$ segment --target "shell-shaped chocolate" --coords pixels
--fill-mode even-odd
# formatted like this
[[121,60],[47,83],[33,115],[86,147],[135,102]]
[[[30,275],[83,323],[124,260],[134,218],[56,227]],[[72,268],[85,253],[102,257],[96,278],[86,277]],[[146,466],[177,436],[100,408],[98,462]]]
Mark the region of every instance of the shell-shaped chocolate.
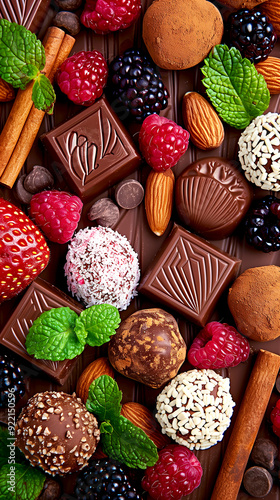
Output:
[[233,163],[223,158],[208,157],[197,161],[188,166],[177,179],[175,189],[175,196],[177,212],[183,223],[184,223],[196,232],[208,239],[221,239],[230,235],[238,225],[250,206],[252,198],[252,190],[245,178],[233,164]]

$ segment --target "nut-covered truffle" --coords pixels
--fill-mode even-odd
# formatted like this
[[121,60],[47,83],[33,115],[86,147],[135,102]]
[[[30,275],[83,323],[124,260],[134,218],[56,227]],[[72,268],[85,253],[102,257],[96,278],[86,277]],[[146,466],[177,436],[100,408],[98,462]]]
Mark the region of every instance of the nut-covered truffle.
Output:
[[122,322],[116,333],[110,341],[108,353],[110,362],[116,370],[125,376],[143,383],[154,388],[158,388],[175,376],[185,359],[186,353],[186,345],[184,340],[180,333],[176,320],[172,315],[159,308],[138,310]]
[[248,269],[236,279],[229,291],[228,300],[229,308],[232,314],[238,330],[244,335],[253,340],[261,342],[272,340],[276,338],[280,335],[280,267],[271,265],[269,266],[257,267]]
[[84,467],[95,450],[100,438],[100,432],[97,426],[97,420],[86,408],[78,397],[61,392],[47,392],[39,393],[30,398],[26,406],[22,411],[17,421],[15,428],[16,445],[22,450],[33,466],[39,466],[52,475],[58,474],[62,475],[80,470]]

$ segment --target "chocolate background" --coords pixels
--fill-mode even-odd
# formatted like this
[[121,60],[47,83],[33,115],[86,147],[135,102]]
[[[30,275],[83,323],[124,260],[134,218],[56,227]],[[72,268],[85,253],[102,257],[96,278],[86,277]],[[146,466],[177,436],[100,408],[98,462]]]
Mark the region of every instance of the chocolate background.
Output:
[[[172,220],[163,236],[157,237],[150,230],[146,220],[143,202],[138,208],[128,211],[121,209],[119,221],[113,228],[126,235],[139,256],[140,267],[143,274],[170,232],[174,221],[180,223],[174,207]],[[144,48],[141,39],[141,22],[143,14],[153,0],[142,0],[143,8],[141,17],[135,25],[122,32],[100,37],[84,27],[77,37],[73,51],[97,49],[102,53],[108,62],[116,55],[133,46]],[[27,173],[36,164],[54,168],[57,173],[56,188],[69,189],[63,177],[44,149],[38,137],[80,112],[83,108],[72,103],[56,87],[57,99],[53,116],[45,116],[39,133],[22,173]],[[27,389],[25,397],[17,407],[23,406],[29,397],[39,391],[52,390],[63,390],[70,393],[74,391],[78,377],[84,368],[96,357],[106,354],[106,345],[101,348],[87,348],[79,358],[76,366],[63,386],[56,384],[45,374],[26,362],[21,358],[17,358],[25,374]],[[187,70],[174,72],[161,70],[161,74],[170,94],[169,105],[161,114],[182,125],[181,104],[183,94],[189,90],[195,90],[205,95],[200,66]],[[218,241],[212,241],[217,247],[242,260],[241,272],[250,267],[266,265],[280,265],[280,252],[265,254],[254,249],[246,243],[239,227],[231,237]],[[222,459],[232,426],[227,431],[223,441],[208,450],[195,452],[203,467],[202,485],[186,498],[193,500],[209,500]],[[251,342],[251,356],[247,362],[234,368],[218,371],[224,376],[229,376],[231,380],[231,392],[236,405],[232,421],[234,422],[258,349],[262,348],[280,354],[280,339],[262,344]],[[200,150],[190,145],[185,155],[173,169],[175,176],[179,175],[187,165],[200,158],[211,156],[225,157],[233,160],[237,160],[237,142],[241,132],[225,125],[225,139],[220,147],[210,152]],[[125,378],[117,374],[116,379],[123,393],[123,402],[138,401],[153,410],[155,406],[155,399],[159,391]],[[66,281],[63,270],[67,246],[50,243],[51,255],[50,263],[40,277],[53,284],[67,293]],[[165,307],[177,319],[181,333],[189,346],[199,328]],[[127,311],[120,313],[123,319],[136,310],[149,307],[161,307],[160,303],[152,302],[140,295],[132,301]],[[25,292],[0,306],[0,326],[2,330],[15,307]],[[268,422],[268,415],[279,395],[274,389],[259,435],[269,437],[277,444],[277,440],[271,431]],[[218,304],[212,319],[233,324],[226,302],[226,293]],[[87,212],[92,203],[101,197],[108,196],[114,200],[114,187],[85,204],[79,228],[94,225],[86,217]],[[51,3],[39,33],[41,39],[58,9],[55,4]],[[69,476],[63,481],[65,494],[64,498],[73,498],[72,494],[75,476]],[[144,184],[150,169],[144,164],[131,176]],[[12,105],[0,103],[0,129],[2,129]],[[276,482],[266,500],[280,500],[280,486]],[[13,191],[0,186],[0,195],[17,204]],[[271,97],[269,111],[279,111],[279,95]],[[130,132],[136,144],[139,130],[139,125],[130,125]],[[238,500],[251,498],[242,488],[238,496]],[[268,192],[255,189],[254,193],[256,197],[264,197]],[[12,0],[1,0],[1,4],[9,5],[20,4]],[[280,56],[280,41],[271,55]],[[186,362],[179,371],[184,371],[191,368]],[[31,3],[25,0],[25,6],[31,9]],[[221,7],[224,16],[229,11],[225,8]],[[2,411],[2,421],[6,416]]]

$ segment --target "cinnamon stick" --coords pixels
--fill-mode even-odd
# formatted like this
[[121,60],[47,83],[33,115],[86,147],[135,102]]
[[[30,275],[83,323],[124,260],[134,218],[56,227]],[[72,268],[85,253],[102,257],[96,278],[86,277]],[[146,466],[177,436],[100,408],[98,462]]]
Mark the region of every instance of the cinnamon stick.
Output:
[[[39,130],[46,112],[36,109],[33,104],[25,123],[13,152],[1,177],[0,182],[11,188],[12,188],[18,176],[20,171],[24,164],[31,149]],[[50,81],[52,82],[58,68],[66,58],[67,58],[71,51],[76,39],[66,34],[64,38],[55,61],[50,72],[49,77]]]
[[[4,171],[12,154],[33,104],[32,97],[33,81],[27,85],[26,90],[19,90],[10,113],[0,136],[0,175]],[[52,26],[48,31],[43,43],[45,49],[46,61],[43,71],[48,76],[58,52],[65,34],[61,29]]]
[[217,480],[210,500],[236,500],[240,487],[245,469],[261,423],[265,413],[276,378],[280,368],[280,356],[264,350],[260,350],[255,363],[236,419]]

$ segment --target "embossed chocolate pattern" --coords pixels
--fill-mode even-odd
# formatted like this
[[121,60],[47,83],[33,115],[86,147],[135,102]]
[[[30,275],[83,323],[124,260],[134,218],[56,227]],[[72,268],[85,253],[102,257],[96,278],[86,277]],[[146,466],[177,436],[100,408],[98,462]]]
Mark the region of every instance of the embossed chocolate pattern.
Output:
[[42,22],[49,6],[51,0],[0,0],[0,17],[24,26],[33,32],[37,30]]
[[209,239],[221,239],[230,235],[238,225],[241,220],[249,208],[252,198],[252,190],[245,178],[230,161],[222,158],[209,157],[197,161],[188,166],[177,179],[175,189],[175,198],[177,211],[182,222],[198,233]]
[[145,294],[153,300],[161,302],[167,306],[172,308],[200,326],[204,326],[210,317],[217,302],[222,293],[236,276],[240,267],[241,261],[229,255],[175,224],[173,229],[161,250],[141,280],[138,290]]

